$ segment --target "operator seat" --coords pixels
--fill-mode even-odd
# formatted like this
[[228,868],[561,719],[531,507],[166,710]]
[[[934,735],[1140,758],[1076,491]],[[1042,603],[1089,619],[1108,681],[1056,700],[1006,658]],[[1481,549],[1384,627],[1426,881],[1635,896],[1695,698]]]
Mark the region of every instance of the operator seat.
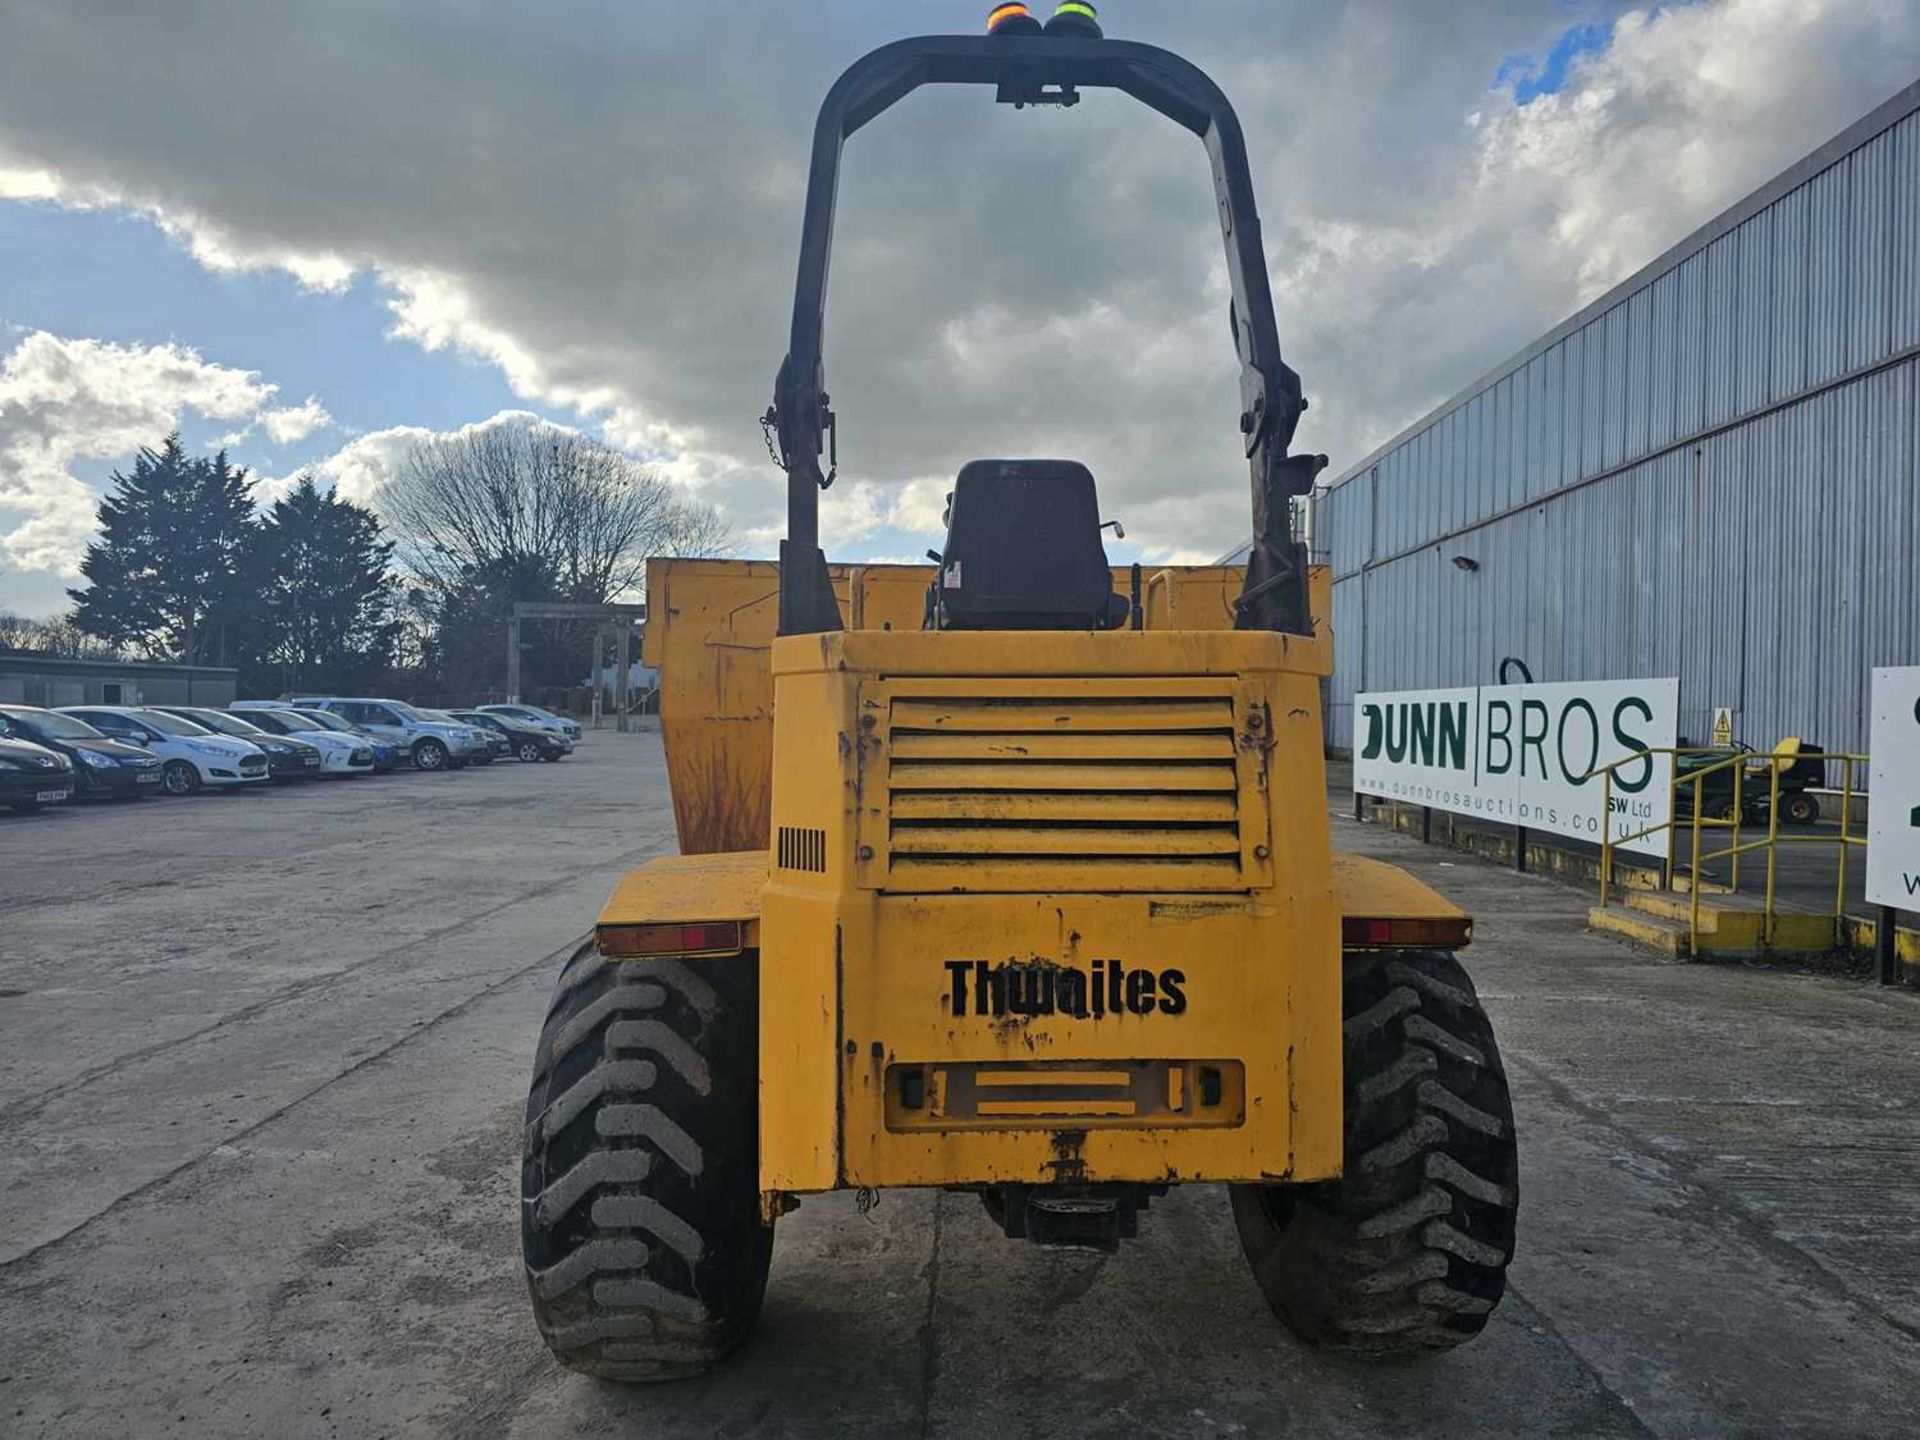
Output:
[[945,630],[1113,630],[1125,624],[1131,611],[1127,601],[1114,593],[1111,567],[1103,543],[1095,480],[1087,467],[1076,462],[1049,460],[971,461],[960,472],[945,515],[948,532],[938,577],[929,592],[929,627]]

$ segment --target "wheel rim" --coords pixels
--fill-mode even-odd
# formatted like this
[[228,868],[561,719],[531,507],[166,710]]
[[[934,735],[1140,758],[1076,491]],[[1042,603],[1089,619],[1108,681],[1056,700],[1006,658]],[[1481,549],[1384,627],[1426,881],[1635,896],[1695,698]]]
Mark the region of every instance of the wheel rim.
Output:
[[175,761],[168,765],[163,773],[163,783],[168,792],[177,795],[189,794],[193,787],[193,776],[184,762]]
[[416,758],[416,763],[422,770],[437,770],[445,763],[445,752],[437,743],[427,742],[421,746]]
[[520,759],[524,762],[534,762],[540,758],[540,752],[537,746],[530,743],[522,746],[519,753]]

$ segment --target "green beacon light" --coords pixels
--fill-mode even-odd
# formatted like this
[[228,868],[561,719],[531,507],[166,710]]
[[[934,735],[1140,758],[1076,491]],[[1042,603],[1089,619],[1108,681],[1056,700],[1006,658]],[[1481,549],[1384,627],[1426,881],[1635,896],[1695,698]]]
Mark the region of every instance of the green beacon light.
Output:
[[1104,33],[1099,20],[1096,6],[1088,0],[1065,0],[1056,9],[1053,16],[1043,29],[1047,36],[1087,39],[1104,39]]
[[989,15],[987,29],[989,36],[1036,36],[1045,33],[1041,23],[1032,16],[1027,3],[1003,3],[995,6]]

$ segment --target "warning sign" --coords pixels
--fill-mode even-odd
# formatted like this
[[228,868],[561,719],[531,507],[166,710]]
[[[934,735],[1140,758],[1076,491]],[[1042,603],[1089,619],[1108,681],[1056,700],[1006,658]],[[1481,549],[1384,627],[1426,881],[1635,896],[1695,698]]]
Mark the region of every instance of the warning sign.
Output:
[[1727,749],[1733,747],[1734,727],[1733,709],[1724,707],[1714,710],[1710,744],[1715,749]]
[[1872,692],[1873,718],[1867,897],[1868,903],[1920,911],[1920,667],[1874,670]]

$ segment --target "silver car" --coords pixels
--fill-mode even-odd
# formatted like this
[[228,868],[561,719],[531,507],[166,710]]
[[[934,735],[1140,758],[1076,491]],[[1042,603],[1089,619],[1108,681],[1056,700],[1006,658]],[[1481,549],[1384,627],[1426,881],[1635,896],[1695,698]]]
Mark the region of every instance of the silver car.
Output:
[[336,715],[370,734],[395,746],[419,770],[461,769],[471,762],[477,749],[485,743],[471,728],[436,716],[400,701],[378,698],[336,697],[297,697],[288,703],[298,708],[322,710]]

